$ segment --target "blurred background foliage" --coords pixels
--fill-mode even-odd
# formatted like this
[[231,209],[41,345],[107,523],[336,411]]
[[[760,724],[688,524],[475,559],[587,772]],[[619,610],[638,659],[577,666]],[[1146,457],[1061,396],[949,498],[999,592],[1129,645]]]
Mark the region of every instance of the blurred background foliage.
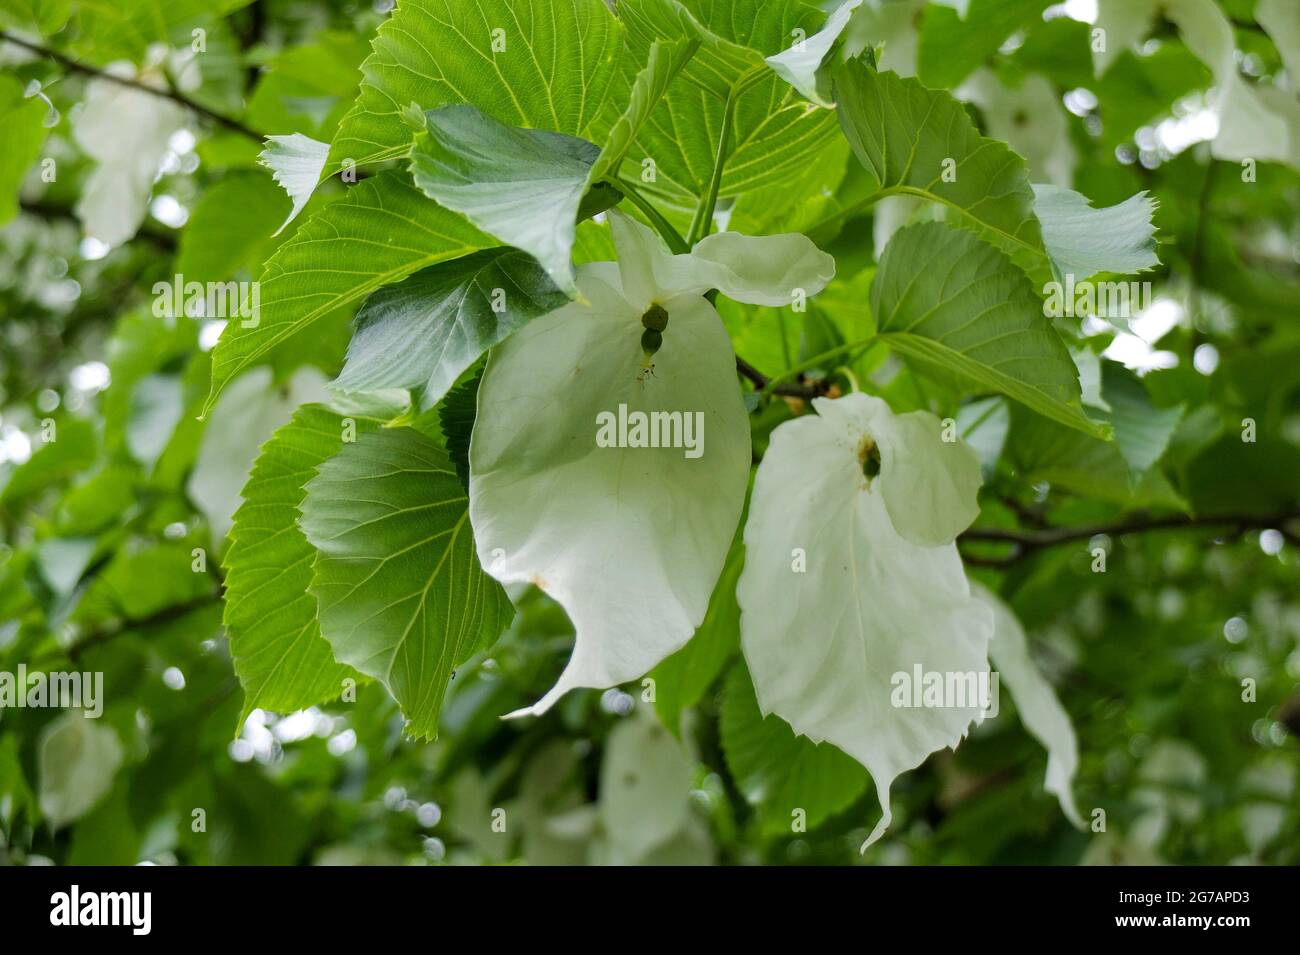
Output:
[[[879,811],[865,771],[837,751],[796,738],[777,717],[761,718],[738,649],[734,553],[700,635],[638,686],[571,693],[543,719],[501,722],[552,684],[572,646],[565,613],[536,591],[515,593],[520,612],[497,646],[455,673],[436,743],[405,741],[398,708],[380,686],[363,684],[352,700],[287,715],[256,711],[236,734],[242,699],[221,627],[220,552],[239,478],[297,395],[340,368],[350,315],[339,315],[253,382],[262,413],[197,418],[219,322],[154,317],[153,282],[250,280],[289,231],[273,236],[290,205],[257,161],[257,134],[300,132],[327,141],[355,94],[360,64],[387,5],[318,0],[73,3],[0,0],[0,27],[96,71],[122,62],[163,75],[232,126],[178,107],[144,161],[148,216],[111,242],[83,229],[78,203],[98,185],[79,126],[144,123],[123,104],[95,105],[87,73],[0,40],[1,171],[21,187],[0,238],[0,666],[104,672],[106,706],[100,721],[42,708],[0,711],[0,858],[10,863],[956,863],[1299,862],[1300,539],[1267,517],[1297,512],[1300,496],[1300,173],[1282,162],[1261,162],[1248,182],[1239,163],[1210,158],[1212,74],[1162,16],[1097,79],[1089,46],[1096,3],[972,0],[964,23],[948,5],[878,1],[888,67],[957,91],[980,126],[1027,156],[1034,181],[1069,185],[1105,206],[1145,189],[1158,200],[1159,258],[1151,307],[1126,323],[1077,318],[1062,328],[1072,345],[1173,424],[1149,471],[1136,476],[1099,441],[1043,437],[1038,420],[995,399],[963,406],[960,419],[986,461],[981,528],[1035,530],[1110,524],[1144,513],[1257,515],[1258,520],[1083,538],[1015,553],[987,540],[964,543],[973,573],[1014,606],[1079,735],[1078,806],[1091,822],[1104,810],[1105,832],[1073,830],[1042,785],[1046,754],[1018,723],[1010,700],[954,753],[940,752],[895,784],[893,829],[863,857],[856,850]],[[925,211],[883,204],[830,237],[840,276],[804,317],[722,303],[739,354],[771,375],[862,335],[875,253],[892,227]],[[734,229],[798,228],[797,198],[845,188],[847,150],[837,145],[773,196],[746,197],[725,210]],[[956,411],[959,401],[879,349],[826,373],[884,394],[898,410]],[[1295,96],[1297,84],[1248,0],[1225,0],[1243,82]],[[41,113],[40,151],[16,167],[15,115]],[[794,400],[765,405],[753,417],[757,455],[773,426],[804,409]],[[1239,440],[1243,418],[1253,418],[1266,467]],[[183,63],[195,27],[206,29],[208,51]],[[579,248],[607,248],[600,225],[586,224]],[[307,215],[345,191],[333,180],[317,191]],[[1106,552],[1106,573],[1092,572],[1097,547]]]

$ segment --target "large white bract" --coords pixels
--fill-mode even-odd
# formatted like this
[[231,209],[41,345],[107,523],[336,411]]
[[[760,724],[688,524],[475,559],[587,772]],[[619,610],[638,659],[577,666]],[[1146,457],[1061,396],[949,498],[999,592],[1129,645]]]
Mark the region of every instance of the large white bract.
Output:
[[[580,299],[529,324],[492,351],[482,382],[470,453],[470,515],[483,568],[503,582],[532,582],[564,606],[577,633],[573,654],[557,683],[535,704],[512,715],[541,714],[572,687],[610,687],[639,677],[689,639],[703,618],[743,506],[751,455],[749,426],[734,368],[735,357],[722,322],[703,294],[711,288],[743,302],[777,306],[820,291],[833,275],[833,260],[801,235],[750,237],[725,233],[703,239],[690,254],[670,255],[648,228],[615,212],[610,217],[620,262],[587,264],[577,270]],[[597,442],[600,419],[628,414],[664,412],[702,423],[697,448],[601,446]],[[644,367],[642,316],[655,303],[670,316],[651,370]]]
[[938,674],[968,687],[986,673],[993,623],[991,610],[972,595],[953,539],[975,518],[981,474],[977,455],[959,440],[948,441],[942,422],[926,411],[895,415],[882,399],[855,393],[837,400],[815,399],[816,412],[777,427],[757,473],[745,533],[746,562],[738,585],[743,649],[763,713],[776,713],[811,740],[831,742],[861,762],[872,774],[884,814],[862,848],[879,839],[892,819],[889,794],[892,781],[940,748],[955,746],[984,715],[978,699],[964,700],[975,705],[896,706],[897,675]]

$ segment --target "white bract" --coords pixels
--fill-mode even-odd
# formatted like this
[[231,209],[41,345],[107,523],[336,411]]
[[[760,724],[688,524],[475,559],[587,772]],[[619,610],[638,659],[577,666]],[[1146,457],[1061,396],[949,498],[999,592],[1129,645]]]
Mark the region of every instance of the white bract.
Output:
[[[1277,161],[1300,167],[1300,106],[1285,90],[1265,84],[1251,85],[1239,74],[1233,24],[1214,0],[1099,0],[1097,26],[1106,32],[1107,42],[1103,49],[1093,48],[1094,72],[1101,77],[1119,55],[1149,34],[1159,14],[1174,24],[1188,49],[1213,72],[1215,88],[1212,105],[1217,118],[1217,132],[1211,144],[1211,154],[1215,159]],[[1261,3],[1256,17],[1274,38],[1285,60],[1296,61],[1291,41],[1296,34],[1294,4],[1270,2]]]
[[1078,763],[1077,741],[1071,721],[1050,683],[1033,662],[1025,633],[1014,613],[994,593],[976,583],[972,588],[973,594],[993,610],[994,636],[989,648],[990,658],[1005,688],[1011,691],[1023,725],[1049,751],[1044,789],[1057,796],[1063,812],[1073,825],[1081,829],[1085,826],[1074,801],[1072,786]]
[[938,674],[956,689],[988,680],[988,646],[994,630],[991,610],[972,596],[954,540],[975,518],[981,474],[978,456],[960,440],[949,440],[940,420],[926,411],[895,415],[882,399],[855,393],[837,400],[815,399],[816,412],[777,427],[757,472],[744,538],[746,557],[738,588],[743,648],[763,714],[776,713],[814,742],[830,741],[863,764],[873,777],[884,814],[862,848],[879,839],[892,819],[889,792],[893,779],[941,748],[955,746],[984,714],[977,694],[945,696],[940,705],[900,705],[897,674]]
[[[512,715],[541,714],[572,687],[610,687],[639,677],[689,639],[703,618],[742,508],[751,456],[749,427],[735,371],[735,357],[722,322],[703,294],[713,288],[738,301],[779,307],[821,290],[833,275],[833,260],[801,235],[754,237],[725,233],[704,238],[690,254],[670,255],[646,227],[613,211],[610,218],[620,262],[584,264],[577,272],[581,299],[532,322],[492,351],[480,388],[470,454],[470,514],[482,566],[502,582],[532,582],[564,606],[577,633],[572,657],[555,686],[532,706]],[[610,415],[633,419],[637,411],[660,424],[655,433],[670,439],[645,447],[633,430],[611,448],[596,437]],[[661,346],[647,361],[642,350],[642,316],[655,303],[669,315]],[[671,439],[688,418],[704,425],[692,435],[694,450]]]
[[[86,234],[111,247],[131,238],[144,220],[147,204],[172,134],[185,125],[186,115],[182,108],[143,91],[108,80],[93,80],[88,84],[84,106],[74,122],[74,139],[95,165],[84,185],[75,210]],[[106,68],[106,73],[151,85],[162,85],[155,74],[149,71],[137,77],[129,64],[115,63]]]

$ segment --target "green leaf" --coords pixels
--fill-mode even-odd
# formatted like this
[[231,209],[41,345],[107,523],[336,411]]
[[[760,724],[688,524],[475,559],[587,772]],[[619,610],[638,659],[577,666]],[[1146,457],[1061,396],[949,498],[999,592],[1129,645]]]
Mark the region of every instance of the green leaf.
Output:
[[401,705],[410,735],[419,738],[435,738],[441,705],[453,668],[495,641],[514,613],[504,590],[480,570],[466,510],[467,496],[446,453],[414,429],[398,428],[363,435],[322,466],[302,502],[302,531],[317,550],[311,592],[317,597],[322,634],[333,647],[335,658],[382,682]]
[[[181,318],[181,308],[175,309],[177,318],[153,315],[149,308],[141,308],[124,313],[119,319],[107,344],[107,363],[109,367],[111,386],[103,395],[104,443],[106,449],[116,451],[124,445],[131,417],[136,384],[152,373],[169,373],[182,366],[198,349],[199,322]],[[155,299],[166,289],[173,288],[174,280],[156,282],[152,289]]]
[[71,619],[82,624],[119,620],[138,621],[178,606],[203,603],[216,598],[214,582],[210,574],[194,570],[191,544],[167,540],[162,543],[133,548],[129,547],[115,551],[109,563],[90,583]]
[[71,0],[0,0],[0,24],[19,27],[35,27],[42,35],[49,36],[57,32],[65,25],[71,14]]
[[739,608],[734,591],[744,562],[743,542],[739,528],[710,600],[704,619],[689,642],[655,667],[649,675],[655,682],[655,709],[663,723],[675,734],[680,734],[681,714],[701,699],[739,649]]
[[994,471],[1003,449],[1009,428],[1010,418],[1007,402],[998,395],[964,403],[957,411],[955,419],[960,437],[975,450],[980,459],[983,472],[986,477]]
[[331,313],[359,301],[378,288],[400,280],[422,268],[497,244],[458,215],[435,205],[393,170],[352,185],[346,198],[331,204],[305,222],[298,232],[270,258],[260,280],[260,307],[255,317],[230,321],[213,354],[211,388],[203,414],[211,411],[224,387],[241,372]]
[[15,465],[7,462],[0,466],[0,504],[8,504],[47,489],[52,485],[91,466],[95,461],[99,442],[94,425],[88,421],[75,418],[57,421],[50,440],[44,441],[37,436],[31,457],[23,463]]
[[127,784],[122,780],[113,789],[108,797],[103,800],[90,812],[79,820],[72,833],[68,856],[68,866],[113,866],[135,865],[139,860],[141,835],[132,816]]
[[464,487],[468,490],[469,474],[469,448],[477,411],[477,398],[483,370],[480,366],[468,379],[451,389],[438,407],[439,424],[445,439],[446,450]]
[[127,446],[133,455],[144,467],[146,472],[151,471],[166,448],[185,408],[181,376],[174,374],[150,374],[136,382],[131,394],[130,409],[125,435]]
[[[234,516],[231,544],[223,560],[227,572],[223,623],[229,636],[231,656],[245,695],[239,723],[256,707],[287,713],[339,697],[345,678],[359,676],[349,667],[336,663],[330,645],[321,637],[316,600],[309,592],[315,551],[297,525],[306,485],[317,469],[343,447],[345,419],[319,405],[305,405],[264,445],[242,494],[243,502]],[[365,421],[353,421],[358,428],[367,428]]]
[[391,388],[407,388],[419,394],[419,407],[426,410],[436,404],[466,369],[486,351],[535,318],[563,305],[568,299],[529,255],[509,248],[496,248],[430,267],[373,294],[359,311],[345,366],[332,388],[342,392],[362,393]]
[[371,50],[369,34],[357,31],[342,23],[343,29],[325,29],[313,34],[309,43],[301,37],[273,52],[261,49],[252,53],[261,69],[257,84],[248,100],[244,121],[254,129],[279,132],[296,131],[328,143],[343,116],[353,105],[361,78],[360,65]]
[[751,678],[743,663],[737,663],[726,677],[720,721],[721,742],[729,771],[746,800],[758,808],[763,831],[770,835],[790,834],[795,810],[803,810],[809,830],[854,803],[866,789],[870,777],[860,764],[830,743],[817,744],[805,737],[797,736],[786,722],[774,714],[764,717],[760,712]]
[[[532,254],[557,286],[570,295],[576,294],[571,256],[578,214],[599,149],[587,141],[559,133],[505,126],[471,105],[449,105],[426,113],[427,129],[416,137],[409,166],[416,186],[442,206],[462,214],[476,226],[502,242]],[[617,200],[617,193],[602,185],[596,212]]]
[[1024,161],[1003,143],[982,137],[960,103],[947,93],[928,89],[915,79],[874,71],[858,60],[838,65],[833,74],[840,124],[857,158],[876,182],[875,191],[923,197],[950,206],[976,225],[994,233],[1001,240],[1043,255],[1043,240],[1033,212],[1033,196]]
[[137,499],[137,491],[135,486],[136,468],[128,464],[110,464],[72,488],[64,495],[58,514],[58,525],[62,533],[82,534],[97,531],[118,520],[131,509]]
[[181,233],[176,270],[188,282],[223,282],[241,271],[257,274],[270,251],[276,244],[272,237],[282,219],[283,195],[269,176],[262,172],[241,171],[229,174],[204,191]]
[[123,759],[123,748],[114,730],[76,710],[68,710],[47,725],[41,734],[38,753],[39,791],[39,807],[53,829],[58,829],[84,815],[110,791],[113,779]]
[[729,149],[718,193],[721,198],[736,197],[752,189],[796,180],[836,138],[834,111],[814,108],[765,64],[764,56],[777,54],[789,45],[796,28],[814,32],[819,14],[798,2],[764,3],[753,0],[677,3],[672,0],[623,0],[618,9],[627,26],[629,48],[634,57],[646,58],[654,41],[677,42],[699,38],[699,48],[645,122],[626,157],[642,167],[640,187],[676,209],[688,210],[708,191],[725,111],[734,109]]
[[1077,371],[1068,351],[1044,313],[1043,305],[1024,274],[1002,252],[967,231],[932,222],[899,229],[885,249],[871,292],[872,313],[877,317],[879,337],[929,375],[1003,393],[1054,420],[1090,434],[1103,435],[1105,430],[1086,416],[1081,407]]
[[995,54],[1005,41],[1020,28],[1038,17],[1051,0],[971,0],[965,17],[959,17],[957,10],[935,5],[928,5],[920,28],[917,57],[919,79],[928,86],[936,88],[954,88],[975,69]]
[[1159,264],[1155,249],[1153,215],[1157,204],[1143,192],[1135,195],[1116,205],[1104,208],[1093,208],[1087,198],[1071,190],[1049,185],[1034,185],[1034,211],[1041,225],[1043,238],[1055,277],[1060,281],[1071,275],[1076,283],[1103,272],[1129,274],[1148,270]]
[[190,28],[201,24],[211,32],[214,24],[221,25],[211,17],[245,4],[248,0],[169,0],[165,4],[155,0],[114,0],[114,2],[79,3],[77,13],[78,32],[70,51],[80,57],[101,65],[115,59],[128,59],[134,62],[143,61],[150,45],[157,43],[188,47],[191,41]]
[[47,131],[43,123],[48,109],[38,97],[25,98],[22,84],[16,78],[0,75],[0,184],[0,227],[16,216],[18,208],[18,193],[28,170],[38,159]]
[[1159,470],[1152,469],[1140,474],[1131,470],[1116,441],[1106,441],[1058,427],[1055,423],[1018,407],[1012,407],[1007,459],[1025,480],[1046,482],[1056,489],[1130,506],[1160,507],[1185,510],[1186,505]]
[[686,35],[669,40],[656,40],[650,46],[646,65],[633,80],[628,102],[603,138],[605,144],[590,171],[588,186],[608,175],[617,175],[622,162],[633,147],[639,132],[667,91],[670,84],[699,49],[701,38],[697,35]]
[[1115,445],[1136,480],[1160,459],[1183,415],[1183,406],[1158,408],[1152,402],[1141,380],[1117,362],[1106,361],[1102,365],[1102,394],[1110,409],[1101,415],[1113,425]]
[[585,132],[599,112],[613,81],[622,30],[603,0],[578,0],[557,4],[547,0],[483,0],[470,4],[452,0],[403,0],[375,37],[372,53],[362,65],[363,79],[358,99],[341,124],[330,151],[329,168],[349,158],[359,165],[404,155],[411,144],[411,132],[400,112],[413,101],[426,109],[452,103],[470,103],[502,123],[578,135]]

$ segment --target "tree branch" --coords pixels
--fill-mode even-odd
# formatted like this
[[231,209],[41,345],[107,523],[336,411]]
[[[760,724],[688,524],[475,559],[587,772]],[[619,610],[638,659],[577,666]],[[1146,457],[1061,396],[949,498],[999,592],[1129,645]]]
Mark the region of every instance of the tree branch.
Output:
[[[79,224],[79,220],[72,207],[43,200],[20,200],[20,208],[22,212],[48,220],[64,220]],[[137,230],[136,237],[146,240],[162,251],[171,253],[177,250],[177,240],[174,234],[154,230],[146,226]]]
[[5,31],[0,31],[0,40],[6,41],[57,63],[72,72],[104,80],[147,93],[160,98],[167,99],[227,129],[260,143],[264,142],[265,136],[231,117],[220,114],[173,89],[159,89],[130,78],[118,76],[73,59],[58,51],[19,38]]
[[212,591],[186,601],[170,606],[141,618],[120,621],[93,632],[65,648],[33,661],[32,665],[39,666],[63,656],[75,663],[87,649],[107,642],[124,633],[175,620],[191,612],[213,604],[221,599],[222,592],[220,586]]
[[[829,389],[828,383],[821,381],[807,382],[801,375],[798,382],[780,383],[772,387],[770,393],[807,399],[825,395]],[[743,359],[736,355],[736,366],[738,373],[751,382],[759,392],[768,387],[770,379]]]
[[1117,521],[1074,527],[1047,527],[1039,529],[1017,530],[994,528],[974,528],[960,535],[959,540],[964,543],[975,542],[1004,543],[1012,545],[1012,551],[1004,556],[962,555],[967,563],[977,566],[1001,567],[1010,565],[1040,550],[1079,540],[1086,540],[1098,535],[1117,536],[1156,530],[1221,527],[1237,535],[1251,529],[1277,529],[1291,543],[1300,545],[1300,536],[1285,526],[1288,521],[1300,520],[1300,512],[1265,515],[1238,515],[1191,517],[1177,515],[1154,517],[1141,515]]

